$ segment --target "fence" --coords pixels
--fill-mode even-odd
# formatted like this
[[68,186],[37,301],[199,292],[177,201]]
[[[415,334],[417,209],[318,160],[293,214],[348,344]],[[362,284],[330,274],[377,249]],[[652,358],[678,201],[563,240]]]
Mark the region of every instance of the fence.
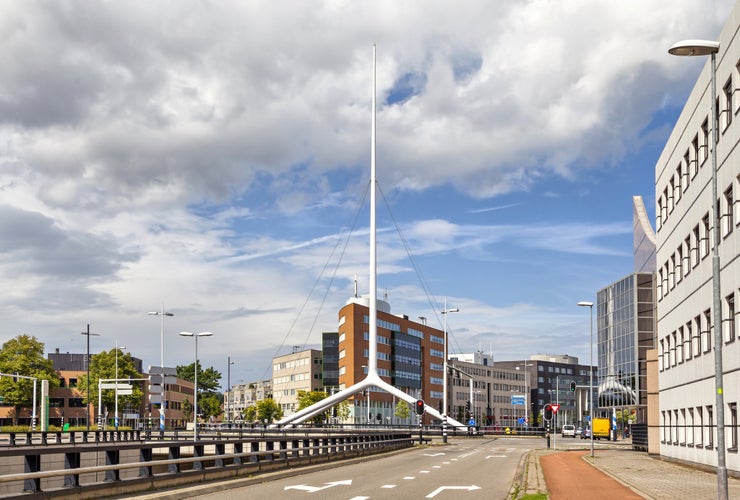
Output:
[[187,440],[162,433],[157,440],[147,440],[145,431],[99,431],[113,433],[106,436],[91,432],[81,436],[60,436],[54,433],[54,439],[46,438],[46,444],[42,444],[42,436],[24,436],[23,440],[31,444],[18,445],[19,436],[8,436],[8,446],[0,446],[0,497],[17,496],[45,498],[88,498],[147,490],[180,484],[235,477],[272,470],[384,452],[412,446],[414,438],[410,432],[388,431],[375,432],[307,431],[260,432],[256,435],[245,437],[242,432],[219,432],[214,435],[201,435],[200,441]]

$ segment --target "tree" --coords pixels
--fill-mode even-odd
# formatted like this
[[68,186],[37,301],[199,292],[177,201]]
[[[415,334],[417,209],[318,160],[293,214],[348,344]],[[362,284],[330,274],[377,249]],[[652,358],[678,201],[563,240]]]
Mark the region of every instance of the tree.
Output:
[[[115,397],[116,391],[112,389],[106,389],[99,391],[98,384],[101,379],[139,379],[144,377],[136,371],[131,353],[124,353],[120,347],[116,353],[116,348],[91,356],[90,367],[90,394],[85,394],[85,403],[91,403],[98,408],[98,413],[102,413],[101,406],[110,409],[115,408]],[[119,406],[129,404],[135,407],[140,406],[144,395],[141,382],[132,382],[132,395],[119,395]],[[83,374],[78,381],[78,387],[84,394],[87,390],[87,375]],[[98,401],[99,392],[102,396],[102,402]],[[116,357],[118,370],[116,375]]]
[[[298,411],[308,407],[328,397],[327,393],[323,391],[311,391],[299,390],[297,395],[298,405]],[[307,420],[313,423],[321,423],[326,421],[326,413],[322,412]]]
[[193,406],[189,399],[187,397],[183,399],[182,406],[182,410],[184,419],[189,421],[192,417]]
[[244,412],[244,420],[247,422],[255,422],[257,419],[257,407],[254,405],[247,407]]
[[[221,373],[211,367],[204,370],[198,361],[198,412],[205,420],[222,414],[221,404],[223,400],[223,396],[220,392],[220,381],[222,377]],[[195,362],[188,365],[181,365],[176,367],[177,376],[187,381],[194,382],[195,370]],[[192,407],[189,412],[192,416]]]
[[351,411],[350,404],[346,400],[339,403],[335,406],[336,410],[336,416],[341,422],[345,422],[349,419],[351,415]]
[[[220,394],[220,382],[223,375],[212,367],[203,370],[199,360],[198,365],[198,387],[199,393],[209,393]],[[177,375],[178,377],[191,382],[194,382],[194,368],[195,362],[188,365],[181,365],[176,367]]]
[[267,398],[259,401],[256,404],[256,416],[258,421],[268,423],[266,424],[271,424],[274,420],[282,418],[283,414],[282,408],[271,398]]
[[[54,371],[52,362],[44,358],[44,344],[34,337],[23,334],[4,343],[0,349],[0,372],[7,374],[16,374],[37,378],[37,398],[40,398],[40,380],[49,380],[49,390],[57,388],[60,384],[59,375]],[[17,425],[18,416],[22,407],[31,407],[33,402],[33,394],[34,380],[19,377],[16,382],[12,377],[0,376],[0,393],[4,396],[6,404],[14,405],[13,424]]]
[[222,413],[221,402],[217,395],[212,393],[206,393],[198,397],[198,411],[204,420],[208,420],[212,417],[217,417]]
[[396,405],[394,412],[395,417],[402,420],[408,419],[411,414],[411,409],[410,411],[409,405],[406,401],[400,400]]

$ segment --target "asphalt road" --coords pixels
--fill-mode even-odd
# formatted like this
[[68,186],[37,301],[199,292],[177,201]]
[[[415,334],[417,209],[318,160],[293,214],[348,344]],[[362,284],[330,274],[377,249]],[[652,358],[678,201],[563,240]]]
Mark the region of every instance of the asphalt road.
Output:
[[538,445],[534,440],[522,439],[481,437],[455,440],[446,446],[432,446],[381,458],[313,472],[293,477],[196,496],[186,495],[191,498],[224,500],[249,498],[255,500],[312,499],[333,500],[390,499],[503,499],[507,497],[520,460],[524,453]]

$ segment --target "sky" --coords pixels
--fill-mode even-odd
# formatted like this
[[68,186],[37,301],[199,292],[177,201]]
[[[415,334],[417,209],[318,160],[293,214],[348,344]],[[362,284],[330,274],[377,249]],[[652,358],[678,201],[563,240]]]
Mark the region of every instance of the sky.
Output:
[[355,292],[369,294],[369,187],[373,44],[377,46],[378,293],[396,312],[441,328],[443,307],[461,309],[448,317],[451,354],[482,350],[499,360],[522,359],[534,354],[567,354],[589,362],[589,311],[576,303],[596,300],[596,292],[632,272],[632,195],[642,195],[650,217],[654,218],[654,166],[705,60],[669,56],[667,48],[686,38],[716,39],[735,3],[730,0],[642,0],[354,1],[0,1],[0,288],[0,342],[25,333],[44,341],[47,352],[85,353],[87,324],[92,354],[121,345],[148,366],[161,364],[161,321],[147,312],[164,310],[164,359],[166,367],[194,362],[195,342],[177,332],[213,332],[197,342],[200,363],[218,369],[233,384],[270,378],[272,357],[300,348],[320,348],[321,332],[337,330],[337,312]]

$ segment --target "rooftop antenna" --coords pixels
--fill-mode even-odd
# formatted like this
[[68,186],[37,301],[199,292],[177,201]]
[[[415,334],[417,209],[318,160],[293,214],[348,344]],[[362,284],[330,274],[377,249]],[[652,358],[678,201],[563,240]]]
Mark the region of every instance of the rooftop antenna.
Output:
[[357,275],[355,272],[354,279],[354,297],[357,298],[358,298],[358,284]]
[[[373,44],[372,104],[371,133],[371,168],[370,191],[370,233],[369,296],[368,369],[367,376],[362,380],[347,388],[295,413],[287,416],[272,426],[277,427],[297,424],[325,411],[330,408],[354,395],[372,387],[381,389],[413,405],[418,400],[381,379],[377,369],[377,289],[376,198],[377,185],[376,166],[376,46]],[[440,420],[444,420],[441,413],[434,408],[425,404],[425,412]],[[448,425],[452,425],[460,428],[467,428],[463,424],[447,416]]]

